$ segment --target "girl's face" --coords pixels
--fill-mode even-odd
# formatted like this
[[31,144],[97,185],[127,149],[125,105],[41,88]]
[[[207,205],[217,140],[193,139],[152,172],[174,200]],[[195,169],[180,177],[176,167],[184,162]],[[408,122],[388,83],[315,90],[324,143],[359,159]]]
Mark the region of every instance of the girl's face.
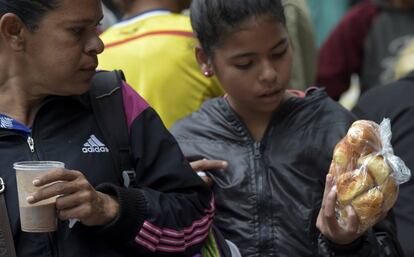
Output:
[[103,51],[103,44],[97,34],[96,27],[101,19],[102,15],[101,5],[99,0],[61,0],[58,8],[50,11],[42,18],[37,29],[33,31],[26,30],[25,37],[25,49],[21,59],[22,69],[23,74],[27,80],[26,84],[31,93],[38,95],[71,95],[83,93],[89,89],[91,79],[95,72],[97,64],[97,55]]
[[228,99],[231,105],[239,114],[245,112],[256,114],[267,114],[271,113],[280,106],[284,98],[285,91],[290,80],[292,64],[292,52],[287,31],[283,25],[270,16],[261,16],[263,17],[252,18],[242,23],[240,29],[230,34],[223,39],[217,47],[213,49],[213,68],[215,73],[228,95]]

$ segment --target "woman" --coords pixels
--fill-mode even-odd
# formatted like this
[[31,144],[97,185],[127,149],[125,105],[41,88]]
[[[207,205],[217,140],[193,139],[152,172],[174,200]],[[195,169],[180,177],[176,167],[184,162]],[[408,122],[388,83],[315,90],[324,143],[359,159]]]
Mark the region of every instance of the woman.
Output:
[[[135,168],[137,188],[123,188],[111,157],[111,149],[100,151],[83,151],[89,141],[98,141],[103,145],[110,145],[104,139],[92,111],[88,92],[97,64],[97,55],[103,51],[103,45],[97,34],[96,28],[102,16],[101,3],[97,0],[0,0],[0,118],[1,122],[0,133],[1,176],[7,185],[5,193],[9,219],[18,256],[177,256],[192,256],[200,252],[200,245],[207,236],[213,211],[210,192],[199,178],[194,174],[182,155],[175,141],[165,128],[156,113],[126,84],[121,85],[130,135],[131,158]],[[53,196],[59,196],[56,205],[59,219],[58,230],[53,233],[27,233],[20,230],[15,174],[12,163],[25,160],[58,160],[64,162],[67,169],[58,169],[36,179],[33,184],[40,187],[52,182],[57,182],[40,189],[26,199],[32,204]],[[67,227],[70,219],[80,220],[73,228]]]
[[[352,208],[347,210],[351,221],[345,225],[338,224],[334,211],[336,193],[331,177],[326,175],[331,161],[333,147],[343,137],[354,118],[350,113],[329,99],[323,90],[310,90],[305,96],[292,93],[286,90],[291,77],[292,50],[285,25],[285,19],[280,1],[270,0],[193,0],[191,8],[191,19],[193,28],[201,45],[195,52],[202,71],[206,76],[216,75],[227,94],[225,98],[217,98],[205,103],[199,111],[178,122],[172,130],[187,157],[191,159],[223,159],[229,162],[225,170],[208,172],[214,183],[217,211],[215,222],[226,238],[236,243],[244,257],[263,256],[394,256],[399,256],[399,247],[394,236],[393,224],[386,219],[380,227],[362,234],[357,233],[358,220]],[[203,166],[195,162],[194,167]]]

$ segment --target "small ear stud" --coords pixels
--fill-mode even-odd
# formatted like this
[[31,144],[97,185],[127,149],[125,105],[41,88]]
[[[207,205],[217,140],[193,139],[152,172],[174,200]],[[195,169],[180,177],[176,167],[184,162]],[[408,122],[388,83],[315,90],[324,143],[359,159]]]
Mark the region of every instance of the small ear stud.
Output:
[[207,77],[212,77],[214,73],[210,68],[207,67],[203,69],[203,75]]

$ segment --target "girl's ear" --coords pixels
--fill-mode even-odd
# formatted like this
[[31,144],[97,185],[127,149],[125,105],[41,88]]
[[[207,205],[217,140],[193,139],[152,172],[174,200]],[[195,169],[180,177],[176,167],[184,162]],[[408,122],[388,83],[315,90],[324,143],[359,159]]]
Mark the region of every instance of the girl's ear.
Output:
[[12,13],[5,13],[0,19],[0,36],[3,42],[7,45],[12,49],[16,51],[20,51],[24,50],[24,32],[26,28],[24,24],[20,18],[16,15]]
[[197,61],[200,66],[202,73],[207,77],[212,77],[214,74],[214,72],[209,58],[205,52],[201,47],[196,47],[195,53]]

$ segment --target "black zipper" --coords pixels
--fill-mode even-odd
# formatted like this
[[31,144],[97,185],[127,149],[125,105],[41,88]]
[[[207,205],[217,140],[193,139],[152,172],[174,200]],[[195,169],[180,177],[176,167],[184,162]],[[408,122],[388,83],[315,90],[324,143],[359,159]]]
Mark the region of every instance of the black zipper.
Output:
[[266,169],[265,164],[263,159],[262,148],[262,143],[257,141],[253,143],[254,166],[256,179],[257,195],[257,205],[259,228],[259,249],[263,256],[269,254],[270,243],[272,236],[272,231],[271,224],[269,221],[269,211],[268,204],[269,200],[267,198],[267,188]]
[[[31,160],[35,161],[38,160],[39,160],[36,149],[35,145],[34,134],[34,129],[35,125],[34,124],[32,128],[32,132],[29,136],[28,134],[26,141],[31,155]],[[57,257],[59,257],[59,253],[58,242],[56,239],[56,237],[55,232],[49,232],[48,231],[47,236],[49,242],[49,246],[51,251],[52,256]]]

